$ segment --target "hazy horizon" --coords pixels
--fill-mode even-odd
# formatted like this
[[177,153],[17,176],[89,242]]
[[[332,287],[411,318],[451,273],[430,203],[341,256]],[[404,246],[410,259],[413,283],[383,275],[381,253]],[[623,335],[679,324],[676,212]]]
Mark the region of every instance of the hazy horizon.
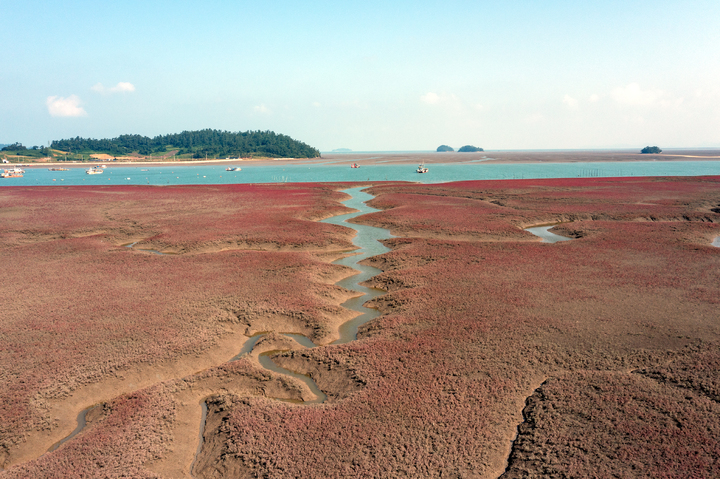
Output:
[[32,0],[3,5],[0,92],[0,143],[20,142],[29,147],[72,137],[111,138],[124,134],[158,135],[208,128],[232,131],[270,130],[291,136],[325,152],[344,147],[357,151],[427,151],[445,143],[455,148],[468,144],[491,150],[596,149],[634,149],[653,144],[665,148],[720,148],[720,29],[719,2],[644,1],[583,3],[565,1],[533,2],[369,2],[354,5],[320,1],[298,4],[286,1],[256,2],[128,2],[109,4],[72,0],[55,4]]

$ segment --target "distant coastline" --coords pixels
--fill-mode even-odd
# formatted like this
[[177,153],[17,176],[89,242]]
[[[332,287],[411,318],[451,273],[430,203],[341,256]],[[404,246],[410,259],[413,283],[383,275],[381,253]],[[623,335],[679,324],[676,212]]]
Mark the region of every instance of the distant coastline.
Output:
[[557,163],[618,162],[716,161],[720,160],[720,149],[669,149],[660,154],[641,154],[637,149],[629,150],[493,150],[472,153],[438,152],[431,150],[408,151],[340,152],[323,152],[320,157],[312,158],[244,158],[147,161],[141,158],[137,160],[104,160],[100,159],[89,161],[54,161],[45,159],[35,160],[10,158],[12,162],[6,166],[23,164],[31,168],[46,168],[56,166],[78,167],[85,168],[100,164],[119,167],[138,166],[147,167],[221,165],[233,164],[238,165],[321,164],[329,161],[339,163],[346,161],[368,166],[377,163],[411,164],[421,162],[436,163],[456,163],[479,162],[486,164]]

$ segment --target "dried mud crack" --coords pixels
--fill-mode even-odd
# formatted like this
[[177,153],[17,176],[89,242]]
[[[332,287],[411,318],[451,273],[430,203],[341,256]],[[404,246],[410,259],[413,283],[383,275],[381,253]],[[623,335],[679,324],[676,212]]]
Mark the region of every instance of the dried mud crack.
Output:
[[514,470],[516,464],[520,459],[520,450],[524,447],[522,443],[524,436],[536,426],[530,411],[534,398],[542,396],[542,389],[551,378],[545,378],[540,385],[535,388],[525,401],[525,405],[522,411],[522,415],[523,421],[517,426],[517,430],[515,436],[510,445],[510,452],[507,459],[507,465],[504,472],[500,475],[498,479],[509,479],[517,476]]

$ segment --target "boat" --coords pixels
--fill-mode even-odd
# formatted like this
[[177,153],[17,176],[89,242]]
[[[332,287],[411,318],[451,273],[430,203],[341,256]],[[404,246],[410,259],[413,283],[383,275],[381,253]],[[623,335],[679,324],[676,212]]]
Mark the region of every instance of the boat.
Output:
[[351,168],[360,168],[360,165],[356,164],[358,163],[353,163],[351,166]]
[[15,168],[16,169],[9,170],[7,169],[3,170],[3,173],[0,173],[0,177],[5,178],[21,178],[23,177],[22,170]]
[[88,169],[84,172],[87,174],[93,175],[94,174],[101,174],[105,171],[101,168],[96,166]]
[[227,170],[225,171],[241,171],[241,168],[239,167],[229,167],[225,169]]
[[427,173],[428,171],[428,169],[425,165],[423,161],[418,167],[416,171],[418,172],[416,173]]
[[69,171],[69,169],[68,168],[58,167],[53,167],[55,168],[50,168],[47,170],[52,171]]

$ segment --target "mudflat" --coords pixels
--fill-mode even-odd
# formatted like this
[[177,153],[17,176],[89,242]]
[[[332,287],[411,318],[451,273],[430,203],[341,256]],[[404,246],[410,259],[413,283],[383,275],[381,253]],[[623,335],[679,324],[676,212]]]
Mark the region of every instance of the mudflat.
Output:
[[159,161],[126,157],[111,161],[96,159],[91,162],[49,162],[28,163],[29,168],[38,167],[46,168],[49,164],[76,167],[102,163],[109,167],[119,167],[136,166],[149,167],[209,165],[240,166],[244,165],[275,166],[283,164],[291,165],[336,162],[354,162],[360,165],[385,164],[415,164],[420,162],[437,163],[463,163],[471,161],[481,161],[485,163],[557,163],[580,162],[619,162],[642,161],[716,161],[720,159],[720,149],[668,149],[659,154],[642,154],[636,149],[620,149],[616,150],[551,150],[547,151],[495,150],[476,152],[374,152],[323,153],[320,158],[261,158],[227,159]]
[[[339,305],[352,294],[332,284],[352,272],[329,262],[352,249],[350,230],[317,221],[347,211],[340,203],[343,185],[223,185],[180,187],[136,187],[0,188],[0,234],[7,302],[0,313],[2,384],[0,390],[0,477],[100,476],[105,477],[443,477],[590,477],[620,475],[710,477],[720,475],[720,249],[710,244],[720,233],[720,177],[483,181],[431,185],[377,184],[369,188],[380,211],[353,221],[389,229],[396,237],[385,242],[393,251],[366,261],[384,271],[368,283],[389,292],[372,302],[384,314],[360,329],[357,342],[329,346],[347,313]],[[322,405],[301,404],[312,395],[300,382],[261,368],[256,353],[276,350],[275,363],[312,377],[329,399]],[[308,350],[282,336],[268,335],[253,354],[227,364],[247,336],[258,331],[302,333],[321,346]],[[84,431],[49,454],[44,448],[73,431],[73,418],[91,403],[101,404]],[[572,241],[545,245],[523,228],[548,224]],[[208,407],[201,451],[196,458],[202,400]]]

